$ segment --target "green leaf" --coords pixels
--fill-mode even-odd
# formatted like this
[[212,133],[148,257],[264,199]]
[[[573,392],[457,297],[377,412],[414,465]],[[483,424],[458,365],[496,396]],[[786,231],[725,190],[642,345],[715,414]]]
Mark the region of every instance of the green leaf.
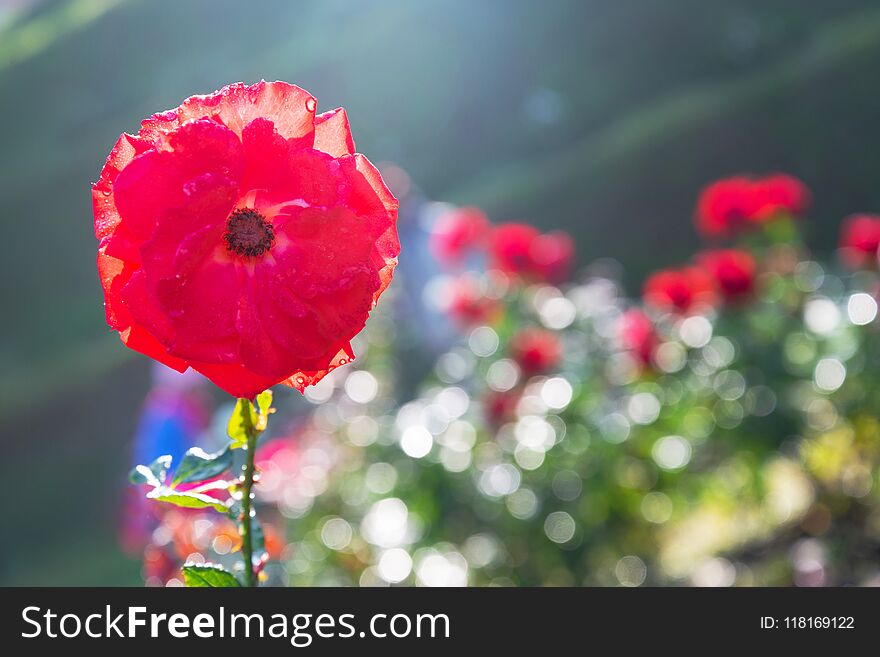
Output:
[[184,577],[186,587],[210,587],[214,588],[223,587],[240,587],[240,583],[232,574],[225,570],[222,566],[208,563],[204,564],[190,564],[183,565],[182,570]]
[[241,448],[247,445],[248,436],[254,432],[254,428],[258,421],[258,415],[252,403],[248,400],[240,397],[236,402],[235,406],[227,427],[228,434],[232,441],[231,449]]
[[183,483],[190,483],[199,482],[215,477],[231,467],[233,460],[233,456],[230,446],[217,453],[209,454],[197,447],[188,450],[178,466],[172,482],[173,486]]
[[[238,522],[241,516],[242,512],[242,508],[241,501],[233,498],[230,504],[227,508],[226,513],[228,517],[234,521]],[[238,526],[239,532],[241,529],[240,522]]]
[[798,229],[792,217],[786,214],[776,216],[772,221],[763,222],[764,232],[769,238],[771,242],[776,244],[793,242],[798,236]]
[[220,479],[216,479],[202,483],[192,488],[187,489],[187,492],[193,492],[202,493],[215,490],[227,490],[237,482]]
[[266,415],[269,413],[273,399],[273,394],[271,390],[266,390],[258,395],[256,399],[260,415]]
[[275,411],[271,406],[273,399],[273,394],[271,390],[266,390],[258,395],[256,399],[259,410],[259,418],[256,426],[257,430],[261,432],[266,429],[268,422],[268,416]]
[[179,491],[163,485],[155,488],[146,495],[147,498],[172,504],[180,507],[191,508],[213,508],[222,513],[228,512],[225,504],[213,497],[201,493],[190,491]]
[[169,455],[163,455],[158,458],[149,465],[138,465],[130,472],[129,477],[132,484],[148,484],[152,486],[158,486],[163,485],[173,458]]

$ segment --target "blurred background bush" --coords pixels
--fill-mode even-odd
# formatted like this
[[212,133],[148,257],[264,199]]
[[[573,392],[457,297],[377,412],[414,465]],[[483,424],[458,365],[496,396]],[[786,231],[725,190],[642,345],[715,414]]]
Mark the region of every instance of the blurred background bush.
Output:
[[[525,219],[543,229],[566,228],[574,238],[580,263],[611,257],[620,263],[621,280],[634,293],[649,270],[687,259],[698,243],[690,224],[695,193],[707,182],[729,172],[786,170],[806,181],[816,197],[806,239],[819,256],[831,253],[842,215],[880,208],[879,153],[869,145],[880,137],[875,73],[880,57],[880,7],[867,0],[729,0],[518,2],[423,1],[347,2],[96,0],[1,2],[0,83],[5,92],[0,99],[0,196],[3,202],[2,278],[8,303],[3,328],[0,406],[4,452],[0,475],[15,500],[8,504],[0,562],[0,582],[7,584],[136,584],[142,564],[118,549],[122,494],[140,409],[151,386],[150,364],[123,349],[104,324],[95,269],[88,188],[114,139],[151,113],[236,80],[285,79],[311,90],[323,110],[346,105],[359,148],[377,162],[393,162],[407,172],[414,195],[483,207],[494,220]],[[411,395],[449,335],[428,333],[423,345],[412,327],[400,342],[411,358],[390,358],[401,402]],[[398,291],[403,315],[414,327],[423,322],[418,305],[428,274],[404,254]],[[596,584],[644,581],[645,555],[615,554],[608,572],[624,574]],[[549,545],[548,565],[523,581],[572,583]],[[425,239],[415,211],[401,217],[405,248],[416,254]],[[568,531],[568,519],[556,515],[548,534]],[[412,486],[428,506],[436,488]],[[815,560],[816,545],[807,543],[805,561]],[[724,563],[712,561],[714,570],[726,577]],[[658,514],[667,502],[652,497]],[[757,583],[786,581],[769,575]]]

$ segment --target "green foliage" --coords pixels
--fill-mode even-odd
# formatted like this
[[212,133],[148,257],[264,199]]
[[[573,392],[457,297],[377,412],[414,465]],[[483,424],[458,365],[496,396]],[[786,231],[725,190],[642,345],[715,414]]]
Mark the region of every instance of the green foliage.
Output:
[[261,432],[264,431],[268,423],[268,416],[276,410],[271,407],[273,396],[271,389],[261,392],[257,397],[257,405],[259,410],[259,414],[256,429]]
[[183,484],[194,484],[214,478],[230,468],[233,460],[231,446],[215,454],[208,454],[197,448],[190,449],[182,460],[170,484],[165,483],[172,464],[172,457],[168,455],[162,456],[149,465],[138,465],[130,472],[131,483],[151,486],[151,490],[145,496],[149,499],[164,502],[180,507],[197,509],[210,508],[222,513],[228,513],[227,505],[221,500],[205,493],[210,490],[227,489],[228,483],[224,481],[208,482],[203,485],[181,491],[177,487]]
[[171,485],[177,485],[183,483],[191,483],[203,481],[217,476],[231,467],[233,460],[233,456],[230,446],[215,454],[208,454],[199,448],[193,448],[187,451],[176,471]]
[[246,447],[249,436],[258,437],[267,427],[269,414],[274,413],[275,409],[271,407],[273,395],[271,390],[266,390],[256,397],[256,407],[250,400],[243,398],[238,398],[227,425],[227,433],[232,441],[231,448],[238,449]]
[[158,486],[164,482],[173,458],[169,455],[164,455],[159,457],[149,465],[138,465],[133,468],[129,475],[129,480],[134,484],[146,484],[154,486]]
[[219,588],[240,587],[240,584],[235,577],[220,565],[212,564],[187,564],[182,569],[186,587],[198,587]]
[[232,442],[231,449],[238,449],[246,447],[249,435],[253,432],[259,420],[258,414],[251,401],[243,398],[237,400],[227,426],[227,432]]
[[182,491],[166,486],[157,486],[145,496],[149,499],[155,500],[172,504],[176,506],[187,508],[212,508],[222,513],[227,511],[227,506],[216,498],[202,493],[190,491]]

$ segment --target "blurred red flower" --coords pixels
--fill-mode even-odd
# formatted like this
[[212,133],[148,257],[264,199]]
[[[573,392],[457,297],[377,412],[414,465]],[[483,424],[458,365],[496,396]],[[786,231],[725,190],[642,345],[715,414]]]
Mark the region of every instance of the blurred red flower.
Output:
[[307,91],[283,82],[235,83],[207,96],[192,96],[176,109],[146,118],[136,136],[123,134],[115,144],[92,192],[96,234],[99,239],[98,267],[104,291],[107,321],[128,346],[181,371],[191,366],[232,395],[250,397],[280,381],[301,389],[320,380],[330,369],[353,358],[350,340],[361,330],[374,303],[390,282],[400,248],[396,230],[397,202],[370,161],[356,152],[343,108],[315,116],[316,100]]
[[521,273],[528,272],[531,268],[531,247],[533,243],[540,235],[540,231],[533,226],[523,223],[506,223],[498,226],[494,229],[491,238],[491,252],[494,266],[503,271],[513,273]]
[[575,254],[574,242],[567,233],[559,231],[540,235],[534,242],[531,249],[532,271],[536,279],[550,283],[557,284],[565,282],[570,276]]
[[756,270],[756,263],[752,255],[746,251],[735,249],[718,249],[704,252],[697,255],[696,260],[699,266],[706,271],[725,301],[732,302],[740,301],[750,296],[754,290]]
[[285,538],[281,532],[273,525],[264,522],[263,526],[264,534],[264,543],[268,559],[276,561],[281,559],[286,546]]
[[484,325],[493,325],[499,318],[503,309],[498,300],[488,297],[478,283],[468,276],[462,276],[452,282],[444,309],[457,324],[465,328]]
[[736,176],[717,181],[704,188],[698,199],[696,213],[696,224],[699,232],[707,237],[726,237],[736,232],[746,225],[753,212],[752,183],[748,177]]
[[619,321],[619,338],[621,346],[635,356],[643,366],[651,363],[653,352],[658,342],[658,337],[653,322],[643,311],[634,308],[624,312]]
[[868,214],[860,214],[848,217],[844,222],[841,231],[840,242],[841,256],[845,263],[854,268],[873,268],[878,266],[878,248],[880,248],[880,216]]
[[769,220],[781,215],[796,217],[802,216],[810,206],[811,196],[809,189],[801,181],[794,177],[786,174],[773,174],[756,180],[753,184],[754,205],[750,219],[754,222],[761,222]]
[[441,215],[438,219],[431,237],[431,249],[437,259],[445,263],[458,263],[471,251],[484,247],[490,231],[490,224],[484,213],[477,208],[466,207],[456,209]]
[[660,310],[681,313],[688,313],[698,309],[702,306],[713,306],[717,301],[713,283],[706,272],[696,267],[684,267],[679,269],[667,269],[656,272],[649,277],[644,285],[643,298],[648,305]]
[[483,402],[483,407],[487,422],[492,426],[496,428],[513,419],[518,404],[521,398],[521,392],[517,390],[511,390],[509,391],[490,391],[486,396]]
[[570,272],[574,257],[574,244],[569,235],[560,231],[542,234],[533,226],[522,223],[508,223],[497,226],[492,233],[490,247],[493,265],[501,271],[518,274],[528,279],[557,284],[565,281]]
[[698,230],[702,235],[712,238],[730,237],[755,224],[762,223],[783,215],[797,217],[803,215],[809,206],[811,197],[809,190],[800,180],[786,174],[773,174],[759,178],[741,175],[721,179],[705,187],[698,198],[695,219]]
[[153,545],[148,545],[145,549],[144,553],[142,574],[147,586],[155,587],[164,586],[171,579],[176,577],[182,580],[179,561],[171,556],[163,548]]
[[548,372],[556,368],[562,360],[562,347],[559,337],[553,332],[537,328],[526,328],[517,333],[511,340],[511,354],[525,376],[531,376]]

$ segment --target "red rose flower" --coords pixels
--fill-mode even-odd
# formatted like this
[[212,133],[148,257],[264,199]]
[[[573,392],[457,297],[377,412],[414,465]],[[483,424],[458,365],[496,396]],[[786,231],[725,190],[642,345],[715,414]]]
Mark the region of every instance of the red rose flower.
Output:
[[490,426],[496,428],[513,419],[518,405],[521,398],[521,392],[517,390],[511,390],[502,392],[496,391],[490,391],[485,398],[483,402],[484,413]]
[[696,310],[701,306],[711,306],[715,304],[716,298],[713,283],[704,271],[695,267],[686,267],[679,269],[668,269],[659,271],[650,276],[645,283],[643,295],[644,299],[647,304],[660,310],[684,314]]
[[756,180],[753,184],[753,209],[749,219],[759,223],[770,220],[781,215],[787,215],[795,217],[802,216],[809,206],[811,198],[809,190],[800,180],[785,174],[773,174]]
[[540,236],[540,232],[533,226],[522,223],[507,223],[496,226],[491,237],[491,253],[494,266],[503,271],[510,273],[525,273],[530,272],[532,264],[531,249],[533,242]]
[[842,227],[840,241],[841,256],[846,264],[854,268],[872,268],[877,267],[878,259],[878,248],[880,248],[880,216],[867,214],[852,215],[846,219]]
[[399,251],[396,224],[397,202],[370,161],[355,152],[346,114],[342,108],[315,116],[316,99],[298,87],[282,82],[252,84],[236,83],[207,96],[192,96],[176,109],[146,118],[136,136],[123,134],[116,143],[93,190],[95,232],[99,240],[98,267],[104,292],[107,320],[127,346],[181,371],[191,366],[232,395],[250,397],[280,381],[301,390],[321,379],[329,370],[353,358],[350,340],[361,330],[374,303],[389,284]]
[[619,321],[619,338],[621,346],[635,356],[643,366],[651,363],[653,352],[658,342],[658,339],[654,325],[650,318],[643,311],[634,308],[627,311],[622,315]]
[[782,215],[797,217],[804,214],[810,203],[810,191],[800,180],[785,174],[774,174],[760,178],[754,178],[742,175],[725,178],[707,186],[699,196],[695,216],[696,225],[701,234],[710,238],[730,237],[753,225],[768,221]]
[[440,216],[431,237],[431,248],[434,254],[443,263],[459,263],[470,251],[480,248],[484,245],[489,233],[490,227],[489,221],[483,212],[476,208],[468,207],[453,210]]
[[532,271],[536,279],[550,283],[557,284],[565,282],[570,275],[575,253],[574,242],[568,234],[562,231],[558,231],[541,235],[534,241],[530,252],[532,261]]
[[462,277],[455,280],[451,287],[445,310],[456,323],[466,328],[474,326],[493,325],[500,316],[502,308],[498,300],[488,297],[476,282],[468,277]]
[[698,199],[695,218],[698,231],[705,236],[710,238],[729,237],[746,225],[753,213],[752,181],[744,176],[736,176],[717,181],[704,188]]
[[511,339],[511,354],[525,376],[531,376],[548,372],[556,368],[560,363],[562,356],[562,346],[558,336],[554,333],[543,329],[533,328],[528,328],[521,331]]
[[552,283],[561,283],[568,277],[574,257],[574,243],[566,233],[560,231],[546,234],[542,234],[533,226],[521,223],[508,223],[497,226],[491,236],[491,253],[493,265],[501,271],[518,274],[528,279]]
[[702,252],[697,257],[697,264],[706,271],[725,301],[732,302],[739,301],[751,295],[754,289],[756,267],[756,263],[751,254],[743,250],[731,249],[720,249]]

